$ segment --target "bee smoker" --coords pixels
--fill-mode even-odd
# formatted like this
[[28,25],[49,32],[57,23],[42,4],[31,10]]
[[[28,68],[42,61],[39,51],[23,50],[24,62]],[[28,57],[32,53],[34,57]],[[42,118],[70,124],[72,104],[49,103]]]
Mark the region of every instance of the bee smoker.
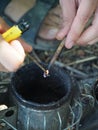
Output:
[[43,76],[43,72],[36,64],[32,63],[29,64],[22,67],[18,70],[12,75],[10,91],[11,93],[11,98],[17,107],[17,129],[20,130],[61,130],[67,127],[69,112],[69,105],[71,100],[72,86],[71,80],[69,75],[63,70],[60,68],[56,66],[52,66],[50,70],[50,76],[49,76],[45,78]]

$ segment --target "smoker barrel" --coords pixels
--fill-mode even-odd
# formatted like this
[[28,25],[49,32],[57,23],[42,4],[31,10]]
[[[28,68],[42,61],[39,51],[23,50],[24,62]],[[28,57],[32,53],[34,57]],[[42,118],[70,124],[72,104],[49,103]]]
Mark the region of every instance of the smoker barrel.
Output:
[[97,80],[93,88],[93,94],[96,100],[96,101],[98,105],[98,80]]
[[71,100],[71,95],[72,85],[70,77],[65,71],[60,68],[56,66],[51,67],[50,72],[50,76],[49,76],[46,78],[43,77],[43,71],[37,66],[33,63],[31,63],[29,64],[24,66],[14,73],[11,80],[11,87],[10,89],[11,93],[11,97],[16,105],[17,105],[17,121],[18,119],[17,125],[17,129],[20,130],[62,130],[67,127],[67,124],[69,112],[69,104]]

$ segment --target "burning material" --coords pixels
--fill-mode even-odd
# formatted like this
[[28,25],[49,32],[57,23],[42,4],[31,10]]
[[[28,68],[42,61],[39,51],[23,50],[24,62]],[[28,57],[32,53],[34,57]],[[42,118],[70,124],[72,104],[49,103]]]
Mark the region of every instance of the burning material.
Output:
[[43,77],[45,78],[49,76],[49,71],[51,67],[54,63],[61,51],[64,45],[65,38],[59,45],[55,53],[48,66],[48,69],[45,69],[39,61],[34,57],[33,57],[29,54],[26,55],[38,66],[41,70],[43,70],[44,74],[43,72]]
[[49,70],[44,68],[35,58],[28,54],[26,55],[39,67],[42,71],[43,69],[44,74],[43,72],[43,77],[45,78],[49,76]]
[[45,78],[51,75],[49,75],[49,70],[45,70],[43,76]]

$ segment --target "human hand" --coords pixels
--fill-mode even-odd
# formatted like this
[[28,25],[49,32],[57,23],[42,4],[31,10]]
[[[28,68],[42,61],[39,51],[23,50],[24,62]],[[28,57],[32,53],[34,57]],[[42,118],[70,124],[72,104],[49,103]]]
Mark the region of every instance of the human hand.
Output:
[[[59,31],[56,37],[57,37],[57,39],[61,40],[67,35],[65,43],[66,48],[70,48],[69,49],[74,45],[78,44],[79,45],[87,45],[87,44],[91,45],[98,41],[98,10],[98,0],[60,0],[60,2],[63,14],[63,20],[64,20],[62,29]],[[92,22],[90,26],[84,30],[85,27],[88,21],[91,17],[94,13],[94,16]]]
[[17,67],[21,67],[20,66],[23,62],[25,57],[25,53],[23,48],[19,41],[17,40],[12,41],[10,44],[8,43],[0,36],[0,71],[5,71],[3,72],[11,71],[9,72],[15,71],[19,68]]
[[[12,72],[17,70],[22,64],[25,58],[25,51],[28,52],[30,52],[32,49],[33,48],[29,45],[25,43],[26,42],[21,39],[15,40],[10,43],[8,43],[3,39],[1,35],[0,36],[0,71],[7,72]],[[9,28],[3,20],[4,19],[0,18],[0,32],[1,34],[7,30]]]

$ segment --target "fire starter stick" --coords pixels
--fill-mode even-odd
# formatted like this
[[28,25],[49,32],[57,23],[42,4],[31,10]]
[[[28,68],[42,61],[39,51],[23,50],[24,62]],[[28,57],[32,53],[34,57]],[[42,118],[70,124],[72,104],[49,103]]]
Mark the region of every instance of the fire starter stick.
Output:
[[48,71],[50,68],[54,63],[61,51],[64,46],[65,40],[64,38],[59,45],[54,55],[53,56],[53,57],[50,62],[48,66]]

